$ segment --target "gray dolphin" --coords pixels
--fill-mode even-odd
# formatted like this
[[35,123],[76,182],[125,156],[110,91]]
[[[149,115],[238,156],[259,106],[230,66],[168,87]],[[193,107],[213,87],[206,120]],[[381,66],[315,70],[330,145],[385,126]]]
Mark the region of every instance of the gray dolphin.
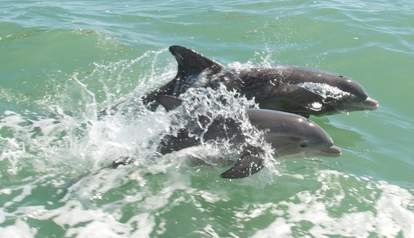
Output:
[[[247,114],[251,124],[259,130],[263,130],[265,139],[276,151],[276,156],[282,156],[296,154],[331,156],[339,156],[341,153],[341,149],[335,145],[331,137],[318,125],[299,115],[285,112],[261,109],[247,109]],[[224,178],[241,178],[246,177],[259,171],[263,168],[264,151],[261,147],[252,145],[248,143],[242,133],[241,124],[230,118],[225,118],[219,117],[212,120],[207,117],[198,117],[199,123],[203,125],[208,125],[205,131],[199,136],[192,135],[185,129],[180,130],[176,135],[168,135],[162,139],[159,149],[160,154],[164,154],[201,144],[201,140],[208,142],[212,140],[226,139],[233,145],[242,145],[241,150],[240,157],[230,169],[220,175]],[[172,110],[181,104],[181,100],[173,96],[160,96],[157,101],[168,110]],[[117,161],[114,166],[125,163]]]
[[368,96],[359,83],[341,75],[295,66],[279,65],[269,68],[260,67],[241,69],[229,69],[191,50],[181,46],[172,46],[168,48],[176,58],[178,65],[177,75],[173,80],[145,96],[143,102],[150,105],[154,109],[158,104],[156,98],[161,95],[170,95],[177,96],[183,93],[190,87],[210,87],[215,88],[223,84],[230,90],[237,90],[243,97],[254,98],[261,108],[279,110],[299,114],[305,116],[331,114],[343,111],[374,110],[380,106],[378,102]]

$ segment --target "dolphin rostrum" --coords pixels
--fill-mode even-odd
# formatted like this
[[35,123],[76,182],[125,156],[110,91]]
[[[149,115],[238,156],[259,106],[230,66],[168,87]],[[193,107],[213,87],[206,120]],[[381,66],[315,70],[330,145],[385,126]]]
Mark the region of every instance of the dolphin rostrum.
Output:
[[164,95],[178,96],[191,87],[210,87],[215,88],[222,84],[226,86],[228,90],[235,90],[250,99],[254,98],[261,108],[279,110],[299,114],[305,116],[331,114],[343,111],[374,110],[380,105],[377,101],[369,97],[360,84],[347,77],[340,75],[297,66],[279,65],[272,67],[257,67],[237,69],[227,68],[191,50],[181,46],[172,46],[168,48],[176,58],[178,65],[177,75],[173,80],[143,97],[143,103],[151,105],[152,110],[157,107],[157,96]]

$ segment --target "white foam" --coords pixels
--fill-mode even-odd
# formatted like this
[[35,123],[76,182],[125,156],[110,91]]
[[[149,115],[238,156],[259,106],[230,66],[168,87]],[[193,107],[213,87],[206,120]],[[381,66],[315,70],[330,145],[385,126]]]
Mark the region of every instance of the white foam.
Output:
[[252,238],[272,238],[276,237],[285,238],[292,237],[292,233],[291,229],[293,226],[293,224],[289,224],[285,219],[281,218],[277,218],[273,223],[266,228],[261,230],[260,230],[253,235]]
[[203,237],[207,237],[218,238],[220,237],[217,233],[212,225],[208,224],[201,230],[197,231],[194,232],[199,234]]
[[331,209],[343,209],[345,196],[350,191],[344,191],[343,184],[338,181],[345,180],[357,181],[358,184],[363,180],[353,176],[348,176],[344,174],[334,171],[325,170],[320,173],[318,179],[321,183],[321,187],[315,192],[304,191],[285,201],[283,201],[273,206],[268,206],[272,213],[278,214],[277,218],[268,227],[257,232],[254,237],[271,237],[276,232],[282,230],[284,235],[289,236],[292,234],[294,228],[298,229],[304,221],[312,224],[311,228],[305,232],[315,237],[343,236],[358,237],[368,237],[373,233],[377,234],[384,237],[395,237],[400,234],[406,237],[413,237],[414,233],[414,213],[409,208],[410,204],[414,204],[414,197],[409,191],[394,185],[389,184],[383,181],[378,183],[368,182],[375,190],[379,197],[367,202],[373,204],[369,210],[360,210],[356,207],[346,212],[344,212],[339,216],[332,214]]
[[14,225],[12,225],[5,227],[0,227],[0,237],[9,238],[31,238],[35,236],[37,232],[34,228],[30,228],[28,224],[24,222],[19,219],[17,219]]

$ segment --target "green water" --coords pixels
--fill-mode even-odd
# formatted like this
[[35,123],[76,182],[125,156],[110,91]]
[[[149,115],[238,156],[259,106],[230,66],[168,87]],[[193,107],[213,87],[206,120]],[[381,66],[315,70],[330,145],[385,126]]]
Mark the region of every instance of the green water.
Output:
[[[414,2],[410,0],[338,1],[189,1],[2,1],[0,8],[0,237],[298,237],[414,237],[414,93]],[[347,75],[360,82],[372,97],[381,103],[380,109],[370,112],[357,112],[313,119],[327,131],[344,152],[340,158],[300,158],[278,159],[275,165],[252,177],[234,181],[220,179],[218,175],[224,167],[192,167],[181,161],[178,155],[171,155],[157,162],[144,157],[149,139],[157,135],[156,131],[168,127],[163,112],[151,113],[143,117],[97,120],[96,112],[122,98],[141,94],[175,76],[175,59],[167,52],[167,46],[178,44],[192,48],[224,64],[258,64],[281,63],[314,67]],[[102,169],[115,158],[130,153],[139,154],[136,165],[116,170]]]

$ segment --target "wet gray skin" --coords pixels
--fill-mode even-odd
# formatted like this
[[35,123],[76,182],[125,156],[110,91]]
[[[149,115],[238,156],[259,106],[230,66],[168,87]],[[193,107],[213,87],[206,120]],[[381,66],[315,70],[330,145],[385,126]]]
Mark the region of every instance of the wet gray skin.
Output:
[[251,123],[257,128],[266,131],[266,142],[271,143],[278,156],[283,156],[297,154],[304,154],[308,156],[320,155],[327,156],[339,156],[341,152],[340,148],[334,145],[332,138],[319,126],[311,121],[301,116],[294,114],[278,111],[258,109],[260,110],[253,110],[251,109],[247,111]]
[[[275,150],[277,156],[283,156],[296,154],[332,156],[339,156],[341,152],[340,148],[334,145],[332,138],[320,127],[314,123],[303,117],[295,114],[278,111],[259,109],[247,109],[247,115],[252,125],[261,130],[265,131],[265,138],[266,142],[270,143]],[[176,136],[170,135],[164,137],[160,145],[159,150],[161,154],[169,153],[201,144],[201,140],[207,142],[213,140],[226,139],[234,145],[242,145],[241,150],[240,157],[233,167],[220,175],[225,178],[242,178],[258,172],[263,166],[264,150],[258,146],[251,145],[246,141],[242,131],[240,122],[237,122],[230,118],[216,118],[212,121],[207,118],[199,117],[197,125],[201,124],[208,125],[207,129],[200,134],[200,138],[191,137],[186,129],[180,130]],[[172,96],[160,96],[157,101],[168,110],[172,110],[181,104],[181,100]]]
[[[266,142],[270,143],[278,156],[283,156],[301,154],[308,156],[322,155],[323,156],[340,156],[341,150],[334,143],[331,137],[319,126],[306,118],[295,114],[278,111],[259,109],[248,109],[247,112],[249,120],[253,126],[261,130],[265,131],[265,136]],[[203,141],[222,139],[231,140],[232,143],[245,143],[243,135],[239,124],[233,120],[228,118],[217,118],[212,123],[208,119],[203,122],[204,124],[211,123],[206,132],[203,136]],[[188,131],[181,131],[177,137],[171,136],[165,137],[159,150],[163,154],[169,153],[200,144],[200,141],[194,139],[188,136]]]
[[367,110],[375,110],[380,105],[377,101],[369,97],[360,84],[345,76],[302,67],[283,65],[278,65],[268,68],[229,69],[191,50],[181,46],[171,46],[170,51],[176,58],[178,65],[177,76],[170,82],[148,94],[143,98],[143,102],[153,109],[157,108],[156,98],[161,95],[170,95],[177,96],[183,93],[190,87],[210,87],[215,88],[222,84],[230,90],[235,90],[248,98],[254,98],[261,108],[285,111],[302,115],[307,117],[311,115],[323,115],[344,112]]
[[320,115],[331,114],[339,112],[346,112],[366,110],[374,110],[379,107],[379,103],[375,100],[369,97],[365,91],[359,83],[345,76],[330,73],[302,67],[283,65],[278,65],[272,68],[252,68],[240,71],[239,76],[243,83],[240,91],[248,97],[254,97],[259,104],[261,108],[273,109],[287,111],[304,115]]

